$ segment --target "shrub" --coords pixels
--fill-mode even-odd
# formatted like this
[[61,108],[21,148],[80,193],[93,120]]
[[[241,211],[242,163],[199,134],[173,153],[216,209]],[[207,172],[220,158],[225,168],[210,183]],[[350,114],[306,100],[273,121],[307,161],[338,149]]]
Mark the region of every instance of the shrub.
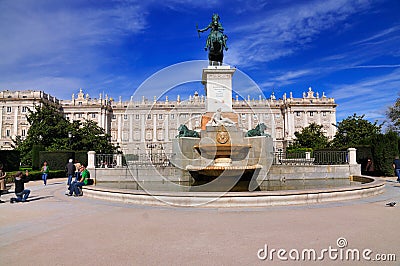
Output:
[[32,148],[32,169],[36,170],[39,169],[40,169],[40,162],[39,153],[40,151],[44,151],[45,149],[44,145],[33,145]]
[[75,155],[73,151],[51,151],[53,152],[47,151],[43,151],[39,152],[39,157],[41,165],[42,165],[44,161],[48,161],[47,162],[49,166],[50,170],[65,170],[65,167],[68,162],[69,159],[74,159]]
[[5,172],[10,171],[14,171],[19,169],[20,163],[20,152],[16,150],[0,150],[0,164],[2,164]]
[[87,165],[88,161],[87,151],[75,151],[75,158],[74,156],[75,160],[76,160],[82,164]]
[[379,174],[386,176],[394,176],[394,171],[392,166],[394,158],[399,154],[398,145],[398,135],[394,132],[389,132],[385,134],[380,134],[375,137],[372,141],[372,145],[373,149],[372,150],[374,159],[375,169]]

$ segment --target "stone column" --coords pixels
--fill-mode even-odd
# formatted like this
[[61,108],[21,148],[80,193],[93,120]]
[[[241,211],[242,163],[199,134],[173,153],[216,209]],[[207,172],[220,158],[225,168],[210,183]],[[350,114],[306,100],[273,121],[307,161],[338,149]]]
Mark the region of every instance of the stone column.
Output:
[[307,127],[308,125],[308,111],[304,111],[303,126],[303,127]]
[[16,107],[12,107],[15,109],[14,114],[14,130],[13,128],[14,133],[11,135],[13,135],[17,136],[18,134],[18,112],[19,108],[18,106],[14,106]]
[[129,116],[129,142],[133,142],[133,123],[134,115],[132,114],[130,115]]
[[96,152],[94,151],[88,151],[88,163],[87,168],[89,168],[94,169],[95,167]]
[[0,140],[3,136],[2,134],[3,122],[3,108],[5,107],[0,107]]
[[141,114],[141,140],[143,144],[146,139],[145,136],[146,138],[145,134],[146,134],[145,132],[146,128],[145,124],[146,114]]
[[165,117],[164,125],[165,133],[164,139],[165,141],[169,141],[169,114],[166,114]]
[[122,154],[117,154],[117,162],[116,166],[118,167],[122,167]]
[[348,153],[348,164],[357,164],[356,157],[356,149],[354,148],[349,148],[347,149]]
[[122,120],[122,114],[119,114],[117,118],[117,142],[121,142],[122,128],[122,124],[121,126]]
[[153,140],[154,142],[157,141],[157,114],[153,114]]
[[193,129],[192,120],[192,115],[189,113],[188,112],[189,117],[189,121],[188,126],[191,131]]
[[[98,113],[98,124],[101,128],[102,126],[102,109],[100,109],[100,113]],[[73,114],[71,113],[70,123],[71,122],[73,121]]]

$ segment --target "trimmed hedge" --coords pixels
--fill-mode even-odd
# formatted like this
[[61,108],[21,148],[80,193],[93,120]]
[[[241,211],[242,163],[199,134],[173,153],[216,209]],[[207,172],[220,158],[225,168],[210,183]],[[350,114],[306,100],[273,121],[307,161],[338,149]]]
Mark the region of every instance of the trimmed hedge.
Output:
[[68,162],[69,159],[74,159],[75,155],[76,154],[72,151],[42,151],[40,152],[39,153],[40,165],[43,165],[44,160],[45,162],[46,160],[50,169],[51,170],[65,170],[65,167]]
[[39,157],[39,153],[40,151],[44,151],[45,149],[44,145],[33,145],[32,148],[32,169],[36,170],[40,169],[41,165],[40,159]]
[[20,152],[16,150],[0,150],[0,164],[4,165],[3,166],[3,171],[7,172],[8,171],[14,171],[19,169],[20,165]]
[[386,176],[395,176],[394,170],[392,166],[394,158],[399,154],[398,145],[398,135],[394,132],[389,132],[385,134],[380,134],[372,139],[373,146],[372,144],[373,149],[372,150],[374,159],[375,169],[378,174]]
[[87,151],[75,151],[75,155],[74,159],[81,163],[82,164],[87,165],[88,161],[88,158]]

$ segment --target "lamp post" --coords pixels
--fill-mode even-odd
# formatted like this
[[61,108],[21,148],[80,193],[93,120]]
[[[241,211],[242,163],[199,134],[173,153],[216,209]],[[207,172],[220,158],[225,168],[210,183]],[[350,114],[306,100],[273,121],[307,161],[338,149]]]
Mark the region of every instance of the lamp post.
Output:
[[71,141],[73,136],[71,132],[68,132],[69,144],[69,148],[71,151]]
[[150,149],[150,159],[152,163],[153,161],[153,149],[157,147],[157,144],[155,143],[149,143],[145,146]]

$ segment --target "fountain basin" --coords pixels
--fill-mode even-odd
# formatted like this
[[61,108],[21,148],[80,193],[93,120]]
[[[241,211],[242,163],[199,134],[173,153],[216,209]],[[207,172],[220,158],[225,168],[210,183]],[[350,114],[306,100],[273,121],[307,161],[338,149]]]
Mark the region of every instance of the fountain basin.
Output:
[[202,144],[200,145],[195,145],[194,148],[201,156],[208,159],[223,158],[230,158],[236,161],[243,160],[247,157],[250,147],[251,149],[251,144]]
[[240,180],[250,180],[254,174],[258,174],[258,171],[263,167],[257,164],[256,165],[238,166],[219,166],[215,165],[206,167],[189,165],[186,168],[194,179],[197,181],[211,181],[216,178],[221,177],[225,178],[227,177],[236,178],[240,178]]
[[282,205],[313,204],[318,203],[325,203],[338,201],[359,199],[378,195],[384,192],[385,182],[374,177],[358,176],[354,176],[353,179],[369,179],[371,182],[350,187],[317,189],[274,191],[232,192],[219,193],[215,192],[176,192],[154,191],[150,193],[146,191],[118,189],[94,186],[83,186],[84,195],[90,197],[100,199],[140,205],[155,206],[169,206],[190,207],[213,208],[233,208],[264,207]]

